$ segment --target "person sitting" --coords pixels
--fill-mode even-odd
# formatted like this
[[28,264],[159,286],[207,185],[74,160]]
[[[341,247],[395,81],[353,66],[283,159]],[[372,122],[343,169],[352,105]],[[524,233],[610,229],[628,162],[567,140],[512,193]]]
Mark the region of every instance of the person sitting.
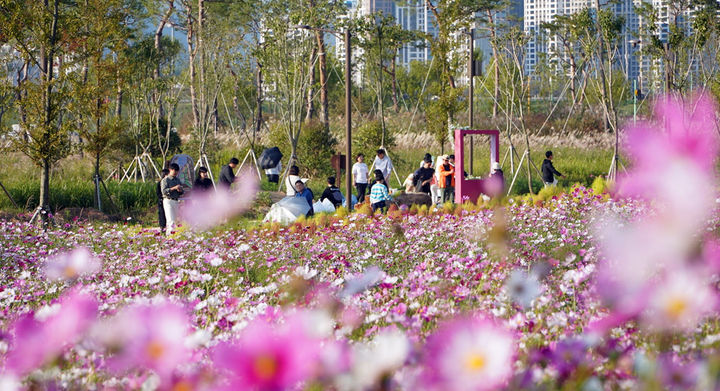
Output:
[[309,209],[305,216],[311,217],[314,214],[313,203],[314,196],[311,190],[305,186],[305,183],[301,180],[297,180],[294,187],[297,191],[295,197],[303,198],[306,199],[309,205]]
[[405,193],[411,193],[416,191],[414,184],[414,174],[410,173],[403,183],[403,185],[405,188]]
[[323,192],[320,198],[321,203],[325,198],[331,201],[333,205],[336,209],[342,205],[344,198],[339,188],[334,185],[336,180],[334,176],[330,176],[327,180],[328,185]]
[[430,195],[431,191],[430,190],[431,182],[434,176],[435,170],[431,167],[432,163],[431,159],[424,159],[424,166],[416,171],[414,174],[416,191]]
[[445,158],[439,168],[439,181],[440,195],[442,199],[442,203],[450,201],[454,201],[455,175],[455,168],[450,163],[448,158]]
[[384,210],[386,206],[386,201],[391,200],[388,189],[384,183],[384,178],[379,170],[376,170],[375,175],[375,184],[372,186],[370,194],[370,200],[371,206],[373,213],[378,209]]
[[205,191],[209,190],[214,186],[210,178],[209,179],[208,171],[206,167],[200,167],[198,170],[198,175],[193,185],[193,189],[199,191]]
[[294,184],[301,179],[299,176],[299,170],[298,166],[294,165],[290,167],[288,175],[285,182],[286,184],[286,196],[295,196],[299,190],[296,189]]

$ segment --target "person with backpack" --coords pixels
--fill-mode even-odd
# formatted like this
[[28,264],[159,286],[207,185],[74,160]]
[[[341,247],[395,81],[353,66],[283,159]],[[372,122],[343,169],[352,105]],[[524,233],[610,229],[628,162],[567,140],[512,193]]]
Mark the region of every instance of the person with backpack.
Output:
[[336,209],[342,205],[344,198],[339,188],[335,186],[336,178],[333,176],[329,176],[327,180],[328,185],[324,190],[320,198],[320,202],[324,201],[324,199],[330,200],[333,205]]
[[286,196],[294,197],[298,193],[298,189],[294,186],[296,182],[301,179],[299,175],[299,170],[298,166],[294,165],[290,167],[288,175],[285,180],[286,188]]

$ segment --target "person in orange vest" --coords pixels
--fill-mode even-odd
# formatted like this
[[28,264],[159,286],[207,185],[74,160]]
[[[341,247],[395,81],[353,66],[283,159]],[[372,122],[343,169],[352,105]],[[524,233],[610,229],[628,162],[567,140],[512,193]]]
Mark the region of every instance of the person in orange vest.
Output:
[[447,202],[449,200],[454,202],[454,198],[455,177],[454,179],[455,170],[454,166],[450,164],[449,160],[447,156],[442,156],[442,163],[439,168],[439,181],[438,185],[440,189],[441,198],[443,203]]

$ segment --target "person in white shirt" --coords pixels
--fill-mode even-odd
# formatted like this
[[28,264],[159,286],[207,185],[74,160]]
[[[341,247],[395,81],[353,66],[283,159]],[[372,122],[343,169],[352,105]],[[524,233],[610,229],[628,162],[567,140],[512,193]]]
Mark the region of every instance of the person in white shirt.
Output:
[[354,185],[356,189],[358,197],[358,203],[363,203],[365,199],[365,194],[367,190],[368,182],[368,177],[369,171],[368,167],[364,162],[364,154],[357,154],[356,161],[352,168],[352,174]]
[[377,155],[374,160],[373,165],[376,170],[380,170],[382,172],[385,183],[389,190],[388,180],[393,169],[392,163],[390,159],[387,155],[384,149],[379,149],[376,151]]
[[293,197],[296,195],[297,191],[295,184],[298,180],[302,180],[299,176],[299,168],[295,165],[290,167],[289,173],[287,177],[285,182],[286,186],[286,195]]
[[282,169],[282,164],[279,160],[277,166],[270,168],[266,169],[265,172],[268,179],[270,183],[275,183],[277,184],[279,180],[279,175]]

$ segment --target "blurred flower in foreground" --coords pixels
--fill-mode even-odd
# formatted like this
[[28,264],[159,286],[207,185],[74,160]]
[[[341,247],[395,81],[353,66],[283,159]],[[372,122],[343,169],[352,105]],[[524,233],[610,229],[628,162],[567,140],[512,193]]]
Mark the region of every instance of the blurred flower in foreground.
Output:
[[670,270],[667,276],[652,292],[648,300],[648,305],[641,315],[645,322],[655,329],[666,330],[682,330],[691,331],[703,317],[712,313],[718,308],[715,293],[711,288],[709,274],[701,272],[688,268],[683,270]]
[[5,368],[11,372],[21,376],[43,365],[61,354],[63,350],[76,342],[80,338],[96,319],[98,304],[94,298],[77,290],[72,290],[61,299],[59,307],[42,321],[38,320],[32,313],[21,316],[11,327],[11,334],[14,336],[12,346],[6,357]]
[[244,170],[237,176],[237,190],[229,190],[221,186],[214,191],[194,191],[191,199],[181,207],[181,218],[195,229],[204,230],[222,224],[227,220],[247,210],[252,206],[257,194],[259,183],[257,175],[252,170]]
[[533,273],[529,274],[521,270],[514,270],[510,275],[507,280],[504,287],[506,294],[516,303],[525,309],[530,308],[534,299],[543,291],[537,276]]
[[606,217],[596,228],[605,261],[600,264],[598,272],[598,291],[614,312],[609,317],[614,322],[604,322],[603,329],[611,328],[640,314],[643,325],[655,329],[691,329],[705,315],[714,310],[715,301],[707,281],[694,272],[687,270],[696,259],[700,236],[696,235],[707,223],[707,211],[714,209],[716,180],[714,168],[718,146],[715,130],[715,106],[709,97],[702,95],[685,103],[670,97],[656,106],[657,124],[646,122],[630,129],[627,148],[633,163],[632,170],[619,180],[619,194],[651,201],[652,211],[630,222],[622,222],[612,216]]
[[80,247],[72,251],[60,253],[51,257],[46,261],[44,271],[48,279],[53,281],[62,280],[72,281],[82,276],[92,275],[101,269],[101,263],[90,250],[84,247]]
[[389,377],[398,369],[404,365],[410,351],[410,344],[406,335],[401,330],[389,329],[379,333],[371,341],[353,346],[352,361],[352,373],[345,377],[341,377],[339,381],[341,389],[361,390],[372,389],[388,389],[377,383],[387,382]]
[[471,318],[460,318],[441,325],[435,333],[429,337],[425,348],[424,371],[423,379],[427,384],[427,389],[448,390],[493,390],[504,386],[513,372],[513,363],[515,352],[515,342],[511,333],[488,320]]
[[282,325],[274,325],[261,319],[254,320],[242,331],[240,336],[234,343],[226,342],[221,343],[214,349],[213,360],[216,368],[227,370],[229,381],[225,389],[232,390],[244,389],[273,390],[288,389],[300,382],[310,379],[319,365],[320,351],[320,340],[306,334],[307,326],[298,317]]
[[177,305],[169,303],[163,303],[155,305],[133,305],[122,310],[114,317],[98,324],[94,333],[96,340],[108,348],[109,352],[114,353],[109,362],[110,368],[118,372],[124,372],[133,369],[150,369],[159,375],[163,381],[168,380],[177,366],[186,362],[189,357],[189,350],[184,346],[189,333],[188,327],[189,321],[184,309]]
[[356,278],[347,280],[342,291],[339,293],[340,298],[346,298],[362,292],[382,281],[384,273],[381,269],[376,266],[370,266],[365,270],[363,274]]

